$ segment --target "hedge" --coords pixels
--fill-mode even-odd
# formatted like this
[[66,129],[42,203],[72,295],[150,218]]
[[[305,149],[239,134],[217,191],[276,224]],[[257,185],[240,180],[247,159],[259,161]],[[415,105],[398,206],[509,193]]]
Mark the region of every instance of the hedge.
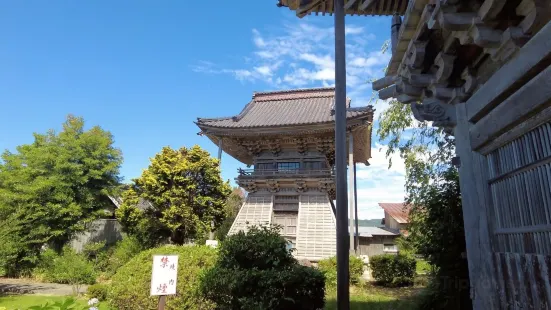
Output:
[[[330,287],[336,286],[337,282],[337,267],[336,269],[337,261],[336,256],[330,258],[321,260],[318,263],[318,267],[324,274],[326,278],[326,284]],[[355,256],[350,256],[349,261],[350,283],[355,285],[359,283],[363,274],[364,269],[364,265],[363,260]]]
[[377,255],[370,258],[370,267],[372,271],[372,275],[378,284],[389,287],[410,285],[413,284],[416,267],[416,260],[412,257],[401,254],[395,255],[385,254],[383,255]]
[[166,309],[198,309],[203,310],[214,309],[214,305],[197,294],[200,273],[205,269],[213,266],[216,258],[216,250],[206,246],[164,246],[141,252],[116,272],[112,279],[108,294],[108,300],[113,308],[122,310],[147,309],[157,309],[158,297],[150,297],[150,288],[152,268],[152,255],[179,255],[178,265],[177,294],[167,296]]

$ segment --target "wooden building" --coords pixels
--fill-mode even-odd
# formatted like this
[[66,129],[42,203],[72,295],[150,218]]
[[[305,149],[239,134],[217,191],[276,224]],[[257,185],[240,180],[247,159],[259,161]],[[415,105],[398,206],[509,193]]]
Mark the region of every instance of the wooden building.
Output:
[[359,239],[359,245],[355,255],[370,257],[374,255],[389,254],[395,254],[398,252],[398,248],[396,244],[395,239],[400,236],[399,232],[397,230],[389,229],[385,227],[359,227],[358,233]]
[[344,15],[394,15],[390,26],[392,57],[384,78],[372,83],[381,99],[394,98],[410,106],[416,118],[442,128],[455,137],[457,157],[453,161],[459,167],[471,292],[474,309],[551,309],[551,22],[551,0],[541,0],[281,0],[278,4],[296,10],[298,17],[311,13],[336,13],[336,88],[341,89],[345,83],[344,50]]
[[[216,118],[199,118],[196,123],[201,130],[201,134],[205,135],[225,152],[251,168],[238,171],[237,183],[248,192],[247,198],[228,233],[233,234],[252,225],[278,224],[282,226],[282,234],[294,245],[296,257],[314,261],[335,255],[336,238],[334,209],[332,206],[335,194],[333,167],[334,163],[334,88],[304,89],[254,93],[252,99],[238,115],[232,117]],[[371,106],[352,108],[348,99],[347,116],[348,145],[352,151],[350,155],[354,162],[366,163],[371,155],[371,127],[373,111]]]
[[384,211],[384,227],[406,235],[407,235],[407,226],[409,223],[409,218],[410,206],[404,203],[379,203],[379,205]]

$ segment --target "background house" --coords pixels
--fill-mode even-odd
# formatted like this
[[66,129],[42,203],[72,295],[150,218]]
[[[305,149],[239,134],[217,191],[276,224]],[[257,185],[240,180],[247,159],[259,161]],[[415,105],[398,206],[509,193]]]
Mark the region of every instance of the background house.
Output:
[[388,229],[399,233],[407,236],[407,226],[409,223],[409,215],[411,208],[411,206],[404,203],[379,203],[379,205],[384,211],[384,217],[383,221],[384,227]]
[[357,255],[370,257],[374,255],[387,254],[393,254],[398,252],[398,249],[395,243],[395,239],[401,235],[397,232],[383,227],[358,227],[359,240]]
[[[78,252],[82,251],[85,245],[92,242],[105,242],[105,244],[110,245],[115,243],[123,238],[122,227],[115,217],[115,210],[122,204],[122,198],[117,196],[108,196],[108,197],[112,204],[108,207],[104,209],[105,215],[102,217],[90,223],[87,230],[77,235],[71,240],[70,245],[74,250]],[[137,208],[143,210],[151,206],[150,202],[139,197]]]

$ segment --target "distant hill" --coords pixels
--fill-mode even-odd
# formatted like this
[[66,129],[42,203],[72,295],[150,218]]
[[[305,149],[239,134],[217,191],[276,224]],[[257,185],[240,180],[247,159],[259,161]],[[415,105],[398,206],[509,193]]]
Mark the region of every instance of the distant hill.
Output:
[[381,224],[382,220],[383,219],[361,219],[359,220],[358,221],[358,226],[365,227],[381,227],[385,225]]

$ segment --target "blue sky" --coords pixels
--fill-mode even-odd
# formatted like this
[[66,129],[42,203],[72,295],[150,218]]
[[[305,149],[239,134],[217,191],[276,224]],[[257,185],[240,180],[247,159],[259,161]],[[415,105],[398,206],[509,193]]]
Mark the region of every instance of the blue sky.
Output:
[[[333,50],[333,16],[308,16],[300,20],[288,8],[277,8],[275,0],[249,1],[219,1],[214,5],[207,5],[199,1],[164,1],[158,2],[134,0],[57,1],[1,1],[0,7],[0,150],[14,150],[17,145],[32,142],[32,133],[59,128],[68,114],[83,116],[89,126],[100,125],[115,136],[116,146],[124,152],[124,162],[121,172],[126,181],[138,176],[148,164],[150,158],[164,146],[178,147],[198,144],[215,155],[218,148],[206,138],[197,135],[198,129],[192,121],[198,118],[236,115],[257,91],[334,85]],[[347,47],[348,93],[354,106],[367,105],[371,96],[371,86],[367,81],[380,76],[390,56],[379,51],[390,34],[390,17],[347,17]],[[360,218],[381,218],[383,213],[376,202],[397,202],[403,199],[404,169],[402,160],[395,158],[393,167],[389,171],[384,156],[385,145],[373,136],[373,156],[370,167],[359,167],[358,197]],[[233,179],[241,164],[226,154],[221,165],[224,179]],[[373,102],[378,113],[384,109],[386,102]]]

